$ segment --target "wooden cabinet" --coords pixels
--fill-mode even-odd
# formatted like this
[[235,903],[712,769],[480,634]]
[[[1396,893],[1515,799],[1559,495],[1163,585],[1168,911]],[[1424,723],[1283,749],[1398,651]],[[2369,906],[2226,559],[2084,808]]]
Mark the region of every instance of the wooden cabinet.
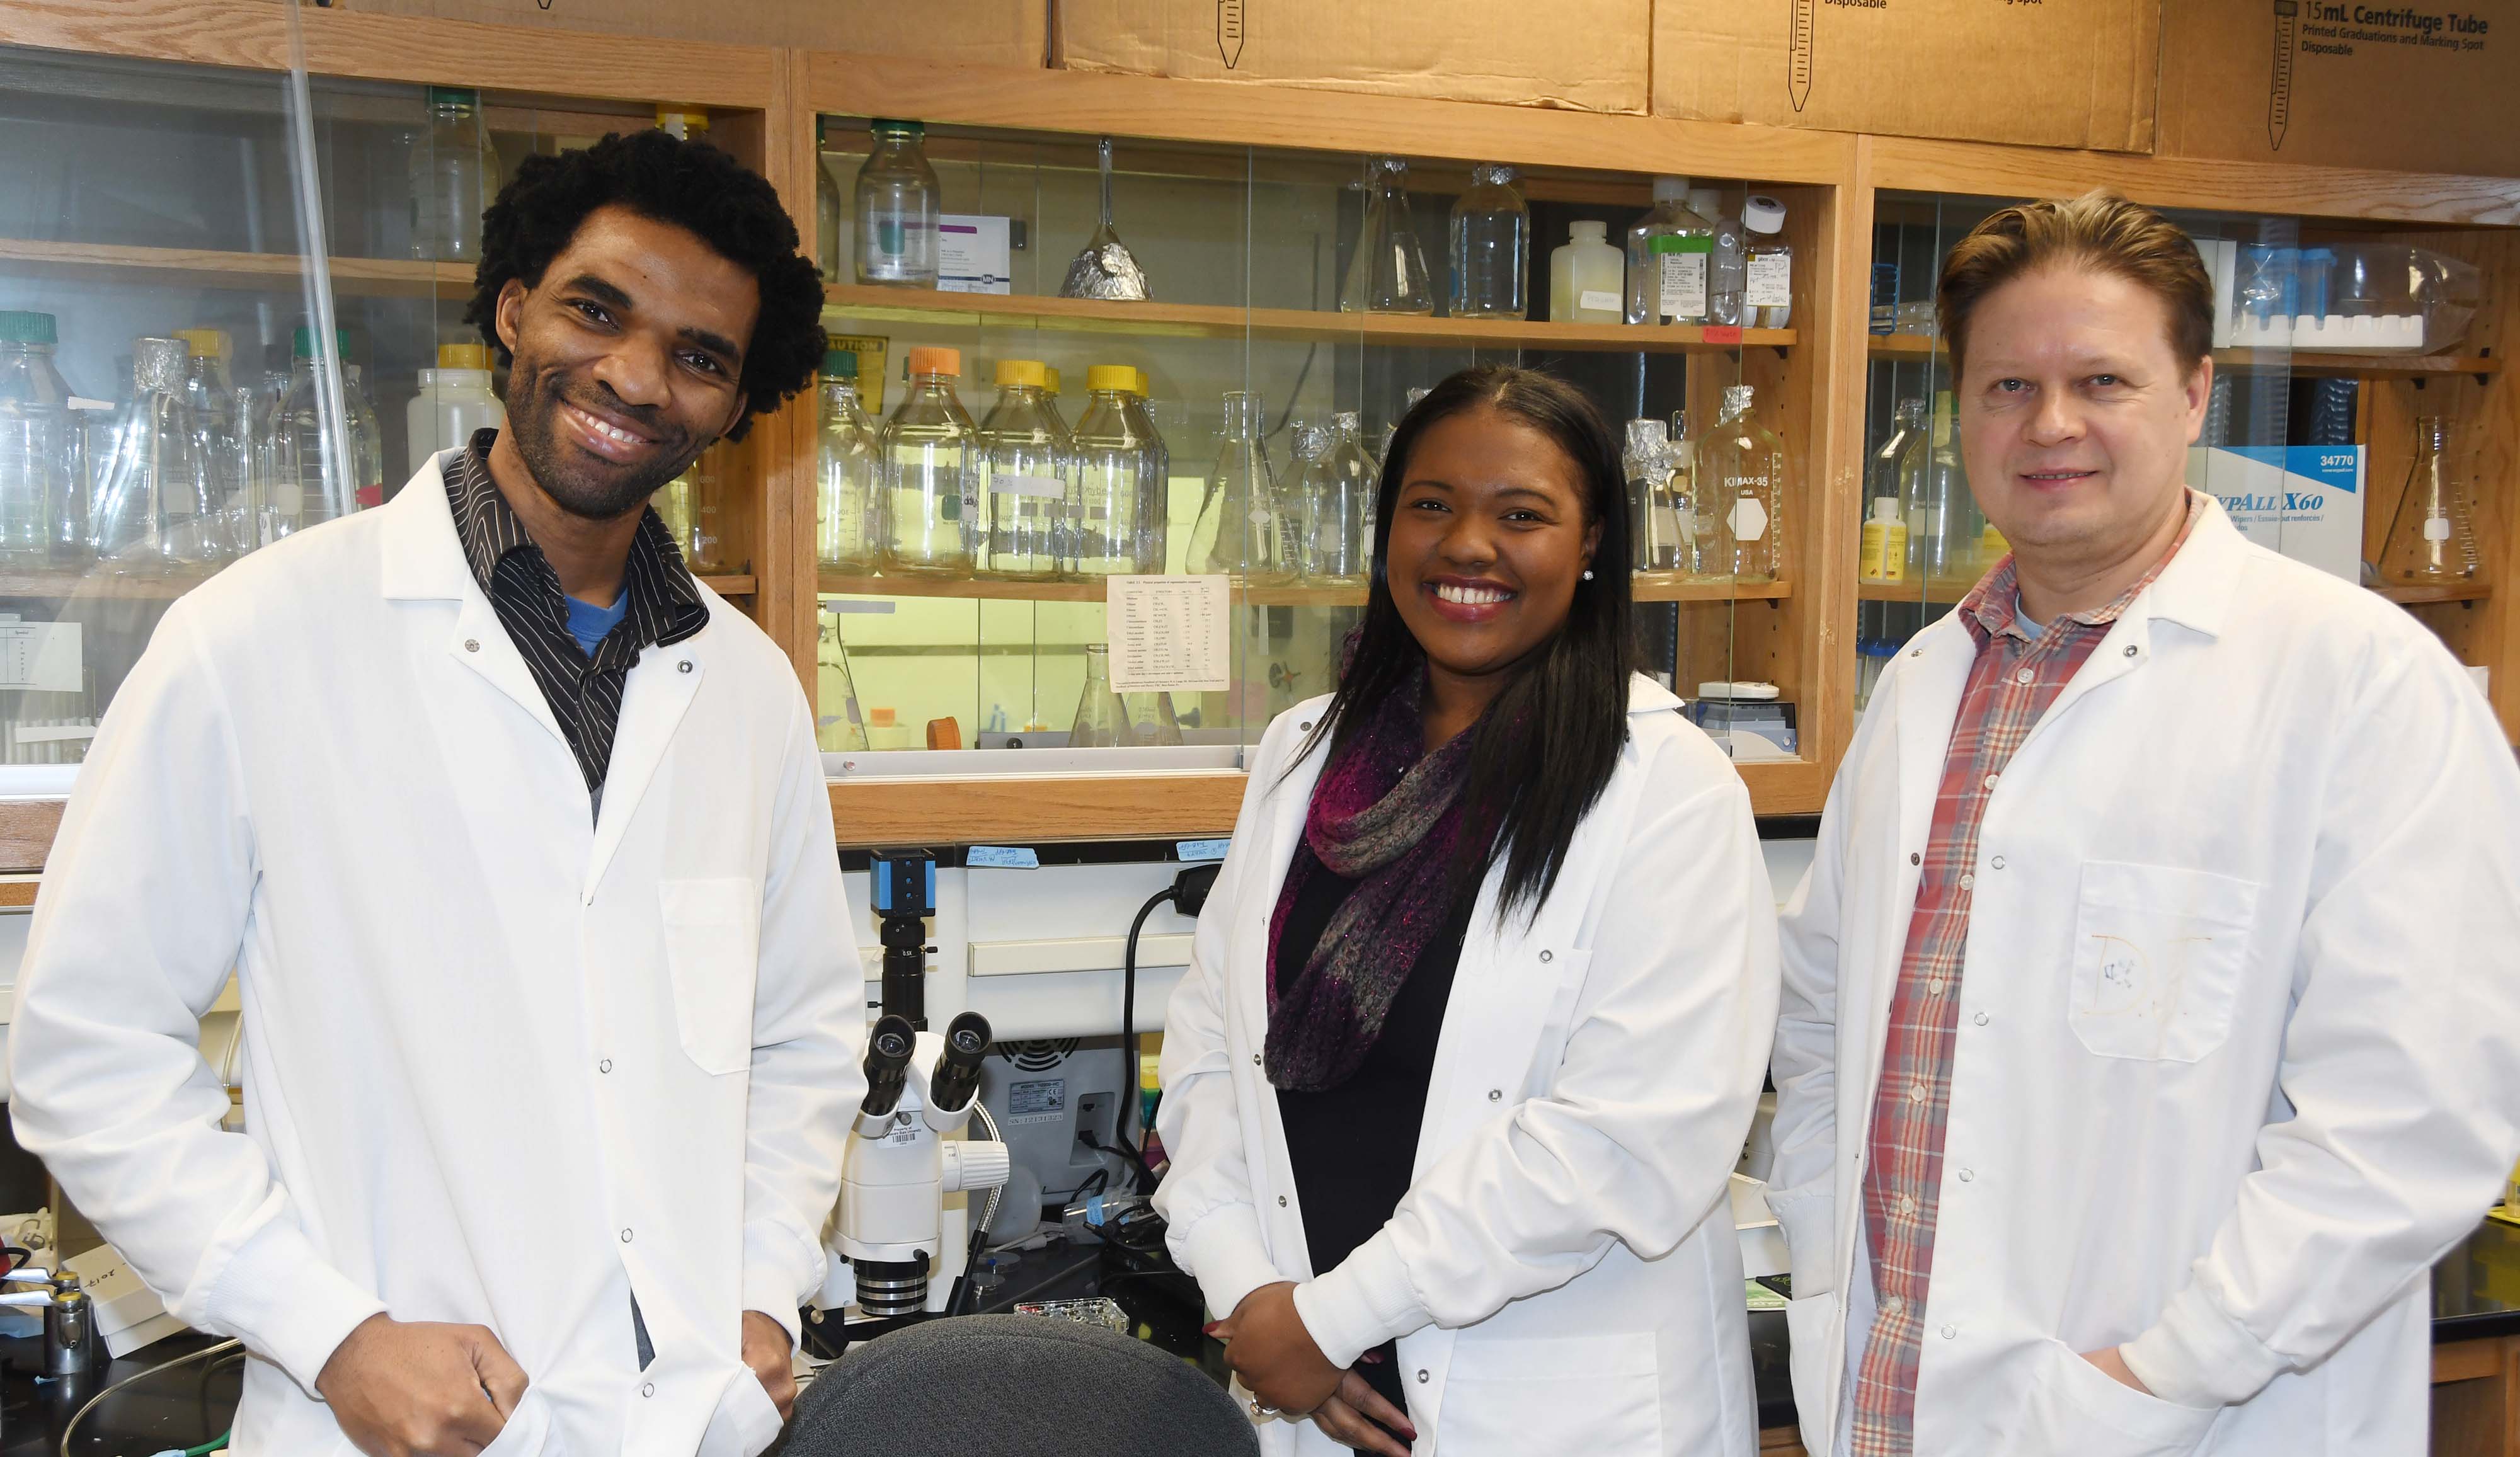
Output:
[[[1854,727],[1860,645],[1943,607],[1958,584],[1891,594],[1857,582],[1866,459],[1901,393],[1931,388],[1934,343],[1924,331],[1868,331],[1873,265],[1884,239],[1921,224],[1939,241],[1989,200],[2114,188],[2206,225],[2283,225],[2304,238],[2404,239],[2466,258],[2486,271],[2488,307],[2453,355],[2388,362],[2233,354],[2222,363],[2260,379],[2343,372],[2360,381],[2357,436],[2370,450],[2365,520],[2385,530],[2417,409],[2451,413],[2473,452],[2490,570],[2478,589],[2409,602],[2466,661],[2489,668],[2505,724],[2520,724],[2520,594],[2497,591],[2520,566],[2509,506],[2520,400],[2500,363],[2520,287],[2520,187],[2507,181],[2063,152],[1053,70],[961,67],[915,60],[537,31],[227,0],[0,0],[0,94],[25,114],[66,77],[155,119],[172,149],[237,146],[237,113],[185,101],[222,88],[255,95],[279,149],[293,57],[309,75],[332,309],[350,326],[381,418],[394,419],[436,344],[461,340],[467,265],[412,253],[395,221],[412,138],[428,126],[431,87],[464,87],[502,161],[652,120],[659,105],[703,112],[711,137],[771,178],[816,249],[818,184],[846,198],[868,116],[926,122],[949,211],[1001,215],[1024,226],[1017,281],[1009,294],[912,293],[831,280],[827,326],[886,339],[893,366],[913,344],[954,344],[968,355],[965,404],[985,410],[995,361],[1025,357],[1060,368],[1072,422],[1093,363],[1132,363],[1155,377],[1177,494],[1194,500],[1225,390],[1261,392],[1282,467],[1288,424],[1354,410],[1372,436],[1406,406],[1406,392],[1470,361],[1543,363],[1586,383],[1615,420],[1681,410],[1703,421],[1724,385],[1747,382],[1789,454],[1778,580],[1640,579],[1653,662],[1687,694],[1704,680],[1768,680],[1796,705],[1795,749],[1741,769],[1762,814],[1816,813]],[[1275,710],[1325,686],[1335,642],[1363,599],[1354,586],[1241,584],[1234,607],[1238,691],[1196,706],[1206,753],[1045,750],[1075,710],[1084,646],[1102,633],[1102,582],[913,581],[821,568],[816,555],[818,420],[809,396],[706,463],[722,489],[714,585],[782,643],[828,723],[836,651],[855,653],[863,709],[892,708],[895,733],[827,759],[842,841],[1014,841],[1224,833],[1241,797],[1238,756]],[[1743,331],[1570,324],[1546,319],[1546,258],[1577,217],[1621,224],[1644,208],[1656,174],[1779,198],[1796,255],[1790,329]],[[229,226],[168,232],[92,211],[0,228],[0,308],[95,297],[108,358],[146,299],[171,330],[206,308],[276,351],[309,299],[284,191],[253,241]],[[1532,322],[1339,313],[1336,284],[1359,219],[1351,179],[1377,155],[1409,161],[1415,226],[1441,291],[1447,206],[1474,162],[1516,166],[1534,211]],[[1095,140],[1113,137],[1123,180],[1120,235],[1158,258],[1153,302],[1120,305],[1056,297],[1058,278],[1090,223]],[[96,620],[90,718],[110,699],[109,622],[124,666],[184,578],[97,583],[78,587]],[[0,861],[38,870],[70,771],[0,768]],[[62,611],[40,573],[0,573],[0,613],[44,622]],[[0,716],[39,729],[77,713],[0,702]],[[929,721],[952,722],[959,753],[911,748]],[[158,184],[106,148],[135,204]]]

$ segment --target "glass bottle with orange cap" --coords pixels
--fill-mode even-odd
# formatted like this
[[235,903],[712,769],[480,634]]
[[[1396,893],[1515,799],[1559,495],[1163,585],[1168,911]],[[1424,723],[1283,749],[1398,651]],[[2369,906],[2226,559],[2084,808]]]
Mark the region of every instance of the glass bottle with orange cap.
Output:
[[931,576],[967,575],[972,570],[977,543],[976,482],[973,469],[977,430],[955,391],[962,368],[959,349],[918,346],[908,352],[909,386],[881,431],[883,571]]

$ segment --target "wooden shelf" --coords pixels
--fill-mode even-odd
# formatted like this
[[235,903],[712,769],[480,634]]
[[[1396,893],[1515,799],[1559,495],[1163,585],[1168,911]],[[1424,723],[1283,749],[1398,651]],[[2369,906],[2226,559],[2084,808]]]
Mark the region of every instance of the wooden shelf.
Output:
[[[1098,603],[1106,599],[1105,584],[1100,581],[1022,582],[984,579],[857,575],[826,571],[818,575],[818,589],[824,595]],[[1688,581],[1640,574],[1633,579],[1635,599],[1642,601],[1779,600],[1793,596],[1790,582],[1759,584]],[[1241,604],[1268,606],[1362,606],[1368,597],[1365,587],[1284,585],[1253,586],[1237,584],[1236,595]]]
[[722,596],[746,596],[756,595],[759,590],[757,576],[746,574],[742,575],[701,575],[697,578]]
[[117,575],[97,569],[89,572],[0,573],[0,597],[50,600],[87,599],[172,600],[207,581],[209,573],[188,573],[173,575]]
[[[2461,355],[2353,354],[2271,349],[2217,349],[2211,356],[2219,369],[2285,371],[2297,375],[2322,375],[2417,378],[2461,375],[2484,375],[2500,372],[2502,360],[2489,354]],[[1874,359],[1918,360],[1941,357],[1943,353],[1938,337],[1922,334],[1868,335],[1868,356]]]
[[1929,583],[1877,584],[1859,581],[1856,594],[1859,600],[1868,601],[1943,604],[1956,604],[1976,585],[1977,577],[1964,580],[1948,579]]
[[[0,239],[0,273],[79,278],[103,274],[158,286],[259,289],[297,285],[303,275],[302,258],[297,254],[235,252]],[[337,257],[329,262],[335,291],[351,295],[469,295],[473,287],[473,271],[471,265],[411,260]]]
[[2482,582],[2433,586],[2379,586],[2369,589],[2392,602],[2408,605],[2487,600],[2493,596],[2491,584]]
[[1530,348],[1597,351],[1726,352],[1749,345],[1787,347],[1799,341],[1796,331],[1584,324],[1440,318],[1156,302],[1134,303],[1048,296],[952,293],[853,285],[826,287],[827,306],[851,318],[966,328],[995,325],[1076,332],[1225,339],[1360,340],[1367,343],[1427,347]]

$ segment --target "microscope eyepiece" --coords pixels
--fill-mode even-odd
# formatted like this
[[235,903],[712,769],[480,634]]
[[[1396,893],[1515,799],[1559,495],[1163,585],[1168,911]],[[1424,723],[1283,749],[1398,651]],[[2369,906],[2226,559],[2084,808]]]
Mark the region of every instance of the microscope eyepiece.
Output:
[[863,1067],[869,1087],[860,1107],[863,1114],[879,1117],[891,1112],[897,1106],[906,1083],[908,1069],[916,1050],[916,1034],[908,1020],[897,1015],[886,1015],[878,1020],[869,1035]]
[[986,1018],[977,1012],[967,1011],[957,1016],[949,1025],[944,1038],[944,1048],[930,1081],[930,1101],[940,1112],[957,1113],[970,1102],[979,1087],[981,1070],[991,1038],[991,1028]]

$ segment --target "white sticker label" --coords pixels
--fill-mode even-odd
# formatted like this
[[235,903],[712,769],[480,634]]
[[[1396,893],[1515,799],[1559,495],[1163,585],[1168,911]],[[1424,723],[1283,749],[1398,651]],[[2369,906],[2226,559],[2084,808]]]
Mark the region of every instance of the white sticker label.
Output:
[[1728,518],[1728,523],[1734,538],[1741,542],[1755,542],[1763,537],[1768,523],[1768,512],[1761,502],[1751,497],[1743,497],[1736,500]]
[[992,475],[988,487],[994,493],[1028,497],[1057,498],[1065,495],[1065,483],[1058,477],[1020,474]]
[[1751,254],[1747,259],[1744,302],[1749,307],[1789,307],[1791,303],[1790,287],[1791,262],[1789,254],[1778,252]]
[[1701,321],[1707,316],[1707,253],[1698,251],[1675,251],[1660,253],[1661,314],[1666,321]]
[[2423,539],[2429,542],[2437,542],[2448,541],[2452,536],[2452,524],[2447,517],[2427,517],[2423,524]]
[[1579,293],[1578,308],[1582,310],[1594,311],[1622,312],[1623,302],[1617,293],[1605,290],[1584,290]]
[[1112,688],[1117,691],[1225,691],[1231,684],[1231,581],[1224,575],[1117,575],[1107,578],[1106,628]]
[[72,621],[53,623],[11,623],[0,626],[0,688],[73,692],[83,688],[82,624]]

